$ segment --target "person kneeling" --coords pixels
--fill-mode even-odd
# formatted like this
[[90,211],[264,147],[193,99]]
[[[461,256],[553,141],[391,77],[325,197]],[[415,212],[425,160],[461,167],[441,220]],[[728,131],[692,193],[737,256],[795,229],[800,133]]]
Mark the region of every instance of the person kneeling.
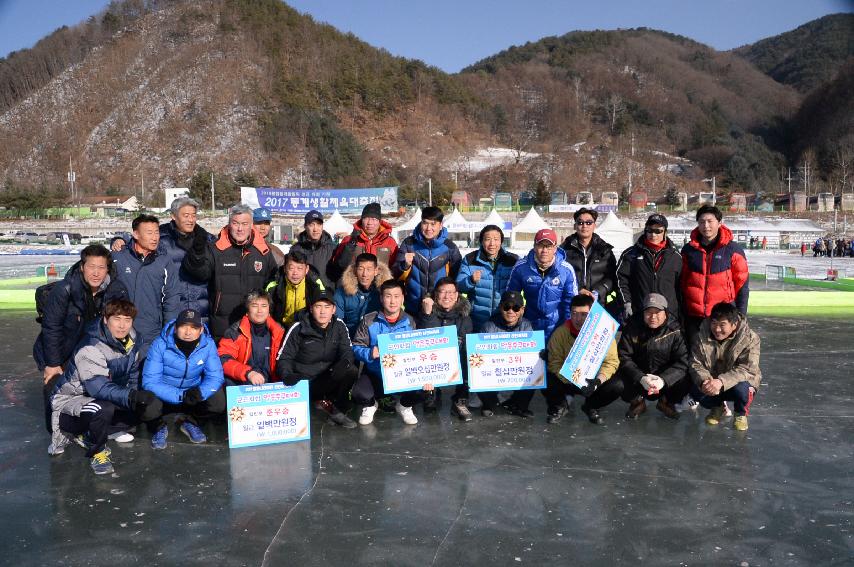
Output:
[[166,449],[168,429],[161,416],[172,413],[185,414],[178,418],[179,429],[193,443],[204,443],[208,440],[199,425],[199,421],[217,414],[224,414],[226,407],[223,370],[215,343],[207,327],[202,324],[200,311],[188,309],[181,312],[175,320],[168,323],[150,348],[143,370],[143,387],[155,394],[163,403],[163,408],[151,440],[152,449]]
[[657,399],[656,408],[670,419],[679,419],[679,414],[673,406],[681,400],[688,391],[690,383],[687,379],[688,359],[688,350],[678,322],[668,314],[668,303],[666,297],[652,292],[643,301],[642,319],[633,318],[624,329],[618,345],[620,367],[615,379],[609,382],[606,388],[630,404],[625,418],[634,419],[646,411],[645,399]]
[[310,295],[308,308],[298,311],[293,324],[289,329],[277,358],[276,376],[287,385],[294,385],[301,380],[309,380],[310,397],[315,403],[315,408],[327,414],[331,423],[347,428],[355,428],[357,424],[344,413],[349,409],[348,394],[359,372],[355,366],[348,332],[345,323],[335,317],[336,308],[332,293],[323,289]]
[[547,423],[557,423],[568,410],[566,396],[580,394],[586,398],[581,408],[592,424],[604,425],[604,420],[597,411],[616,399],[612,392],[599,386],[608,382],[617,370],[619,363],[615,341],[611,341],[596,378],[589,380],[586,386],[579,388],[559,373],[588,315],[595,300],[593,296],[580,294],[573,297],[570,303],[570,318],[552,333],[547,346],[547,364],[548,374],[545,394],[548,405]]
[[705,421],[710,426],[718,426],[724,415],[724,401],[734,401],[734,429],[741,431],[747,430],[749,409],[761,381],[761,373],[759,364],[760,352],[760,338],[748,325],[745,317],[731,303],[721,302],[713,307],[709,317],[701,324],[698,339],[691,352],[690,373],[694,383],[694,396],[702,407],[711,409]]
[[285,331],[270,315],[271,299],[269,293],[262,291],[253,291],[248,294],[245,303],[247,314],[228,328],[219,343],[218,350],[226,380],[226,386],[243,385],[260,385],[271,381],[276,375],[276,359],[283,343]]

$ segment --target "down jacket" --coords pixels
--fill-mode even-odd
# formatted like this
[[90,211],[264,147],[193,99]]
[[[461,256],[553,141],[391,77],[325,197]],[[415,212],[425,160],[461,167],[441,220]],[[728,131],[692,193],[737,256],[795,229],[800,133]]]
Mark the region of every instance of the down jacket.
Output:
[[623,306],[631,306],[633,317],[640,318],[643,310],[644,299],[651,293],[659,293],[667,299],[670,317],[681,317],[680,305],[681,301],[680,279],[682,268],[682,259],[668,237],[662,250],[653,251],[645,245],[645,236],[641,235],[636,244],[622,252],[617,267],[617,276],[619,295]]
[[33,346],[33,357],[39,369],[43,371],[46,366],[62,366],[69,360],[78,342],[85,336],[87,325],[102,315],[104,305],[114,299],[128,299],[127,288],[115,278],[115,273],[111,266],[110,273],[101,285],[98,291],[93,295],[84,280],[80,261],[71,267],[62,281],[53,286],[46,305],[41,330]]
[[386,333],[416,330],[416,325],[414,317],[402,311],[397,321],[393,324],[388,321],[382,311],[367,313],[362,320],[352,340],[352,348],[356,360],[365,363],[366,371],[375,376],[381,376],[380,360],[372,358],[372,348],[378,345],[378,336]]
[[748,283],[749,273],[746,258],[742,248],[734,242],[732,233],[726,226],[721,224],[717,243],[709,254],[700,243],[699,230],[695,228],[691,233],[690,240],[683,248],[681,254],[683,263],[680,280],[685,314],[690,317],[707,317],[716,303],[724,302],[733,303],[742,314],[747,315],[749,288]]
[[570,318],[570,301],[578,292],[574,269],[565,259],[565,252],[561,248],[557,249],[554,263],[543,274],[536,263],[534,250],[529,251],[527,255],[516,264],[511,273],[507,289],[522,292],[525,299],[525,316],[531,323],[535,330],[543,330],[547,341],[554,328]]
[[198,344],[188,358],[175,344],[175,321],[170,321],[150,348],[143,369],[143,388],[151,392],[164,402],[177,405],[181,403],[185,392],[191,388],[198,387],[205,401],[222,387],[224,382],[223,369],[214,340],[205,325]]
[[593,233],[591,242],[587,249],[583,248],[578,241],[578,235],[574,233],[565,239],[561,246],[565,253],[567,262],[574,268],[578,289],[585,289],[598,294],[598,302],[604,305],[609,295],[616,287],[616,261],[613,251],[613,246],[604,241],[598,234]]
[[299,312],[294,323],[290,328],[278,353],[276,369],[276,378],[287,384],[294,384],[303,379],[311,380],[328,371],[333,365],[343,360],[353,363],[353,351],[345,324],[335,317],[324,330],[313,323],[309,308]]
[[[479,330],[495,312],[499,305],[501,296],[506,289],[513,268],[520,258],[516,255],[507,251],[502,248],[493,263],[484,257],[482,249],[471,252],[463,258],[458,275],[456,279],[459,290],[467,295],[472,307],[471,316],[475,330]],[[480,271],[480,280],[476,283],[472,278],[474,271]]]
[[721,342],[717,341],[711,333],[710,326],[710,319],[705,319],[701,325],[698,338],[691,351],[690,374],[698,388],[706,379],[717,378],[723,382],[723,391],[729,390],[740,382],[747,382],[757,391],[761,383],[760,358],[760,338],[749,326],[745,317],[740,315],[738,326],[731,337]]
[[[443,227],[435,239],[425,240],[419,227],[414,229],[412,234],[404,239],[400,246],[396,262],[392,271],[401,280],[405,282],[405,309],[411,313],[418,313],[420,309],[420,303],[422,299],[432,292],[437,281],[444,277],[455,278],[461,264],[461,256],[458,248],[454,242],[449,239],[447,229]],[[415,254],[412,264],[407,269],[405,255],[410,252]]]
[[298,235],[296,243],[291,246],[290,251],[298,250],[307,257],[308,263],[314,267],[316,271],[326,278],[335,281],[327,276],[329,264],[336,250],[336,246],[330,234],[325,231],[322,232],[321,237],[317,242],[311,241],[308,236],[307,231],[303,231]]
[[391,278],[390,268],[380,261],[377,266],[378,270],[370,289],[366,291],[360,288],[353,266],[347,269],[340,280],[339,285],[335,291],[334,299],[336,306],[336,317],[343,320],[351,337],[353,337],[360,322],[366,313],[380,310],[379,289],[382,283]]
[[457,330],[458,345],[460,349],[462,359],[465,360],[466,339],[466,335],[473,332],[473,322],[469,315],[471,311],[471,306],[468,300],[464,297],[460,296],[455,304],[448,310],[443,309],[437,302],[434,302],[433,308],[428,316],[422,312],[419,313],[418,329],[436,328],[447,326],[454,326]]
[[[253,369],[248,363],[252,357],[252,334],[251,325],[248,316],[243,316],[241,320],[230,326],[219,343],[218,351],[223,368],[224,375],[236,382],[247,383],[247,374]],[[269,365],[271,377],[275,376],[276,360],[284,338],[285,333],[283,328],[272,317],[268,317],[266,326],[270,334],[270,358]]]
[[657,329],[650,329],[643,321],[632,320],[622,332],[618,346],[620,372],[638,384],[645,374],[658,375],[669,387],[686,377],[688,366],[688,350],[677,320],[668,317],[667,322]]
[[386,264],[390,267],[395,264],[398,252],[398,244],[391,235],[392,226],[387,221],[381,221],[379,231],[373,238],[369,238],[362,229],[361,220],[354,222],[354,231],[342,240],[334,252],[331,263],[327,271],[329,279],[336,282],[360,253],[370,253],[376,255],[379,261]]

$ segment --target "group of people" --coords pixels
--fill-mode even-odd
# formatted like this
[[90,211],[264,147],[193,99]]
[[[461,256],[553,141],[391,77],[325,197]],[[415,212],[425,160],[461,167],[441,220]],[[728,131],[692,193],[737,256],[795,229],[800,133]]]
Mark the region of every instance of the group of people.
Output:
[[[843,239],[834,239],[828,236],[824,238],[817,238],[812,247],[813,253],[813,257],[841,257],[850,256],[854,257],[854,241]],[[802,256],[804,255],[805,249],[805,245],[802,248]]]
[[[554,424],[568,411],[568,396],[582,396],[582,410],[593,424],[605,423],[598,410],[619,398],[628,403],[627,417],[637,419],[651,399],[666,417],[678,418],[677,404],[710,408],[706,423],[718,424],[733,401],[736,429],[746,429],[749,408],[759,384],[759,339],[747,324],[747,266],[743,251],[734,243],[717,207],[703,206],[697,212],[698,225],[680,254],[667,236],[667,219],[658,213],[650,216],[638,241],[617,259],[611,246],[596,234],[597,211],[583,208],[574,214],[574,231],[560,245],[554,229],[539,230],[530,251],[521,259],[505,248],[502,228],[489,224],[480,231],[478,249],[462,256],[443,225],[443,213],[438,207],[424,207],[418,227],[398,244],[377,203],[366,205],[352,232],[336,245],[317,210],[305,215],[303,231],[286,255],[269,243],[271,211],[239,204],[229,209],[228,224],[212,236],[197,223],[198,202],[183,196],[172,203],[169,223],[144,214],[133,220],[131,233],[112,242],[111,250],[98,244],[85,247],[80,260],[50,292],[33,352],[44,380],[46,424],[51,435],[50,454],[60,454],[71,441],[83,446],[97,475],[114,471],[107,441],[132,442],[136,426],[147,426],[153,449],[166,449],[169,428],[163,416],[177,413],[176,426],[192,443],[204,443],[203,421],[225,413],[225,386],[307,381],[313,406],[335,424],[347,428],[371,425],[378,410],[396,413],[405,424],[417,424],[416,404],[427,414],[441,407],[441,390],[427,384],[420,390],[388,397],[383,390],[377,337],[386,333],[452,325],[457,328],[464,380],[451,394],[451,413],[463,421],[472,421],[465,367],[465,334],[541,330],[546,336],[547,420]],[[625,324],[618,342],[612,344],[596,377],[580,389],[559,371],[595,301]],[[482,416],[491,417],[499,409],[528,418],[534,390],[518,390],[502,402],[497,392],[478,393]]]

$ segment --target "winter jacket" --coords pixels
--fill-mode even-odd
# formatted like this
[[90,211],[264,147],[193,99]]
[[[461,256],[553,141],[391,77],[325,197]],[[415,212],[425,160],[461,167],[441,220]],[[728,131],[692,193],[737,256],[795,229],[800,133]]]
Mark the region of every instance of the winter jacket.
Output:
[[[547,367],[549,373],[557,376],[563,381],[569,383],[569,378],[561,375],[560,371],[577,337],[573,336],[570,325],[571,321],[568,321],[556,328],[548,340],[547,347],[548,358]],[[616,372],[620,364],[618,354],[616,342],[612,340],[596,376],[600,378],[602,382],[609,380]]]
[[740,315],[738,327],[731,337],[721,342],[717,341],[711,333],[710,326],[710,319],[705,319],[701,325],[697,342],[693,346],[691,353],[690,370],[691,377],[699,388],[706,379],[717,378],[723,382],[723,391],[728,390],[741,382],[747,382],[757,391],[761,382],[760,359],[760,338],[749,326],[745,317]]
[[[252,356],[252,334],[251,325],[248,316],[243,316],[240,321],[236,322],[229,327],[219,343],[218,351],[225,376],[239,383],[247,383],[247,375],[253,368],[248,364]],[[268,317],[266,325],[271,337],[269,366],[271,378],[275,376],[276,360],[285,335],[284,329],[272,317]]]
[[668,303],[668,311],[673,319],[681,316],[680,306],[681,300],[680,277],[682,269],[682,259],[669,237],[661,250],[654,251],[645,245],[645,236],[642,235],[634,245],[623,252],[617,264],[617,277],[620,300],[624,306],[631,306],[632,315],[639,319],[642,313],[644,300],[651,293],[658,293],[665,297]]
[[520,332],[526,332],[534,330],[529,320],[524,317],[520,318],[515,327],[509,327],[503,319],[500,313],[495,313],[488,321],[484,323],[479,332],[480,333]]
[[522,292],[525,298],[525,315],[535,330],[543,330],[547,341],[556,326],[569,319],[570,313],[570,301],[578,292],[574,269],[565,259],[565,252],[561,249],[557,249],[554,263],[544,273],[540,271],[535,259],[535,254],[532,250],[513,267],[507,289]]
[[679,325],[678,320],[668,317],[667,322],[657,329],[650,329],[643,321],[634,320],[625,327],[621,335],[618,346],[618,352],[620,364],[620,372],[638,384],[646,373],[659,376],[669,387],[686,377],[688,368],[688,349]]
[[447,326],[455,326],[457,330],[458,345],[460,349],[462,358],[465,359],[466,337],[467,334],[473,333],[473,322],[469,315],[471,311],[471,306],[468,300],[464,297],[460,296],[455,304],[448,310],[444,309],[435,301],[431,313],[427,315],[420,311],[417,325],[419,329],[435,328]]
[[[520,258],[516,255],[506,251],[502,248],[493,263],[487,260],[482,249],[474,251],[466,255],[463,259],[456,279],[459,290],[467,295],[472,307],[471,317],[476,331],[489,319],[499,306],[501,296],[506,289],[513,268]],[[474,271],[480,271],[480,280],[476,283],[472,278]]]
[[[268,290],[272,297],[271,315],[275,321],[281,324],[287,329],[296,319],[296,313],[300,309],[292,309],[294,313],[294,320],[284,321],[289,303],[293,304],[295,293],[288,293],[288,281],[283,267],[277,271],[274,283],[269,285]],[[300,304],[307,307],[311,298],[321,290],[331,291],[329,282],[316,271],[311,265],[301,290],[304,295]]]
[[717,241],[710,255],[701,244],[699,232],[696,228],[691,232],[690,240],[682,249],[682,268],[680,282],[683,299],[683,310],[688,317],[707,317],[716,303],[732,302],[742,314],[747,314],[749,289],[748,283],[749,273],[745,255],[741,247],[733,241],[732,232],[725,226],[721,224]]
[[602,239],[598,234],[594,233],[589,246],[585,249],[580,245],[577,234],[573,233],[565,239],[561,246],[566,254],[566,260],[574,269],[578,289],[584,289],[598,293],[598,302],[604,305],[607,301],[608,296],[616,287],[616,261],[613,251],[613,247]]
[[354,336],[360,322],[366,313],[381,310],[379,298],[379,288],[382,283],[391,278],[391,271],[384,263],[378,263],[378,271],[369,290],[363,290],[359,285],[353,267],[348,268],[343,275],[335,292],[334,299],[336,306],[336,317],[342,319],[347,327],[351,337]]
[[321,329],[312,321],[310,311],[306,309],[299,313],[295,322],[290,328],[278,353],[276,371],[277,379],[293,385],[300,380],[306,379],[311,380],[326,372],[339,361],[348,361],[353,364],[353,351],[348,333],[344,322],[334,317],[325,330]]
[[337,281],[360,253],[370,253],[376,255],[379,261],[386,264],[390,267],[395,265],[398,252],[398,244],[391,235],[391,225],[385,221],[380,221],[380,228],[378,232],[373,238],[369,238],[362,230],[361,219],[354,223],[354,231],[340,242],[333,255],[331,263],[327,272],[330,281]]
[[218,354],[216,345],[206,325],[197,346],[188,358],[175,344],[175,321],[170,321],[150,348],[144,365],[142,381],[144,389],[153,393],[162,401],[172,404],[180,404],[186,391],[198,386],[204,401],[215,393],[224,385],[223,368]]
[[176,317],[181,311],[178,271],[164,248],[160,247],[153,253],[149,254],[144,258],[134,250],[134,239],[121,250],[112,254],[117,277],[127,288],[129,297],[137,308],[138,314],[134,321],[134,326],[142,340],[140,355],[144,357],[148,348],[160,333],[166,323]]
[[218,340],[230,325],[240,320],[245,313],[245,299],[250,291],[263,290],[275,277],[277,266],[266,242],[253,230],[252,236],[247,244],[241,245],[234,244],[229,236],[228,227],[224,227],[214,242],[209,243],[202,254],[198,254],[191,248],[185,256],[182,266],[189,275],[199,280],[207,281],[213,302],[209,317],[210,330],[213,337]]
[[320,239],[316,242],[309,239],[307,231],[303,231],[299,235],[296,243],[291,246],[291,251],[297,250],[303,253],[307,257],[309,264],[313,266],[318,273],[334,284],[337,278],[333,279],[328,277],[328,268],[331,260],[336,249],[336,246],[330,234],[325,231],[322,232]]
[[[398,251],[397,260],[392,269],[392,273],[401,280],[405,282],[405,307],[411,313],[418,313],[420,309],[420,303],[422,299],[432,292],[437,281],[444,277],[456,278],[462,260],[459,250],[454,242],[449,239],[447,229],[443,227],[436,238],[428,241],[423,236],[419,227],[414,230],[412,234],[404,239]],[[411,267],[406,267],[405,255],[411,252],[415,254]]]
[[86,334],[75,349],[66,369],[56,382],[51,393],[52,421],[53,434],[51,447],[61,447],[66,444],[59,426],[60,413],[77,416],[85,405],[94,400],[108,401],[123,409],[129,409],[129,392],[139,388],[139,348],[136,331],[132,328],[129,335],[130,339],[126,346],[113,337],[103,320],[97,320],[88,326]]
[[67,363],[77,344],[87,332],[86,327],[92,321],[102,316],[104,305],[114,299],[128,299],[127,289],[115,276],[115,270],[110,266],[110,273],[93,296],[83,277],[81,263],[78,262],[71,267],[62,281],[57,283],[51,290],[45,309],[40,332],[33,346],[33,357],[39,369],[43,371],[46,366],[62,366]]
[[373,375],[381,377],[380,359],[372,359],[372,349],[378,345],[378,336],[386,333],[416,330],[416,324],[414,318],[405,312],[401,312],[399,318],[394,324],[389,323],[382,311],[367,313],[362,320],[352,340],[352,347],[356,361],[365,363],[366,371]]

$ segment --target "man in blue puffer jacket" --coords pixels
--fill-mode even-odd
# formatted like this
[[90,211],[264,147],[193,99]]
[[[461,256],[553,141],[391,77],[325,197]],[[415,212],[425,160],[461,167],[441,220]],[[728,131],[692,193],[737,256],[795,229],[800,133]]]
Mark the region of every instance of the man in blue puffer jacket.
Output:
[[419,312],[422,298],[429,296],[438,280],[445,277],[456,278],[461,261],[461,255],[455,243],[448,239],[447,229],[442,227],[443,213],[438,207],[429,206],[422,209],[422,219],[419,225],[410,236],[406,237],[400,245],[392,271],[393,275],[405,283],[405,308],[411,315]]
[[480,332],[481,327],[492,317],[500,303],[502,293],[506,290],[512,270],[518,261],[518,256],[503,249],[502,245],[504,237],[503,231],[497,225],[487,225],[479,233],[480,248],[466,255],[463,260],[456,281],[460,291],[466,294],[472,307],[471,316],[474,326],[474,332]]
[[[215,342],[201,319],[201,313],[193,310],[183,310],[176,320],[169,322],[150,348],[143,370],[143,387],[163,402],[162,414],[175,413],[187,413],[187,417],[179,419],[179,429],[194,443],[203,443],[207,440],[199,425],[199,420],[215,414],[225,413],[226,399],[224,389],[224,373]],[[168,431],[166,425],[162,420],[155,427],[151,442],[153,449],[165,449]]]

